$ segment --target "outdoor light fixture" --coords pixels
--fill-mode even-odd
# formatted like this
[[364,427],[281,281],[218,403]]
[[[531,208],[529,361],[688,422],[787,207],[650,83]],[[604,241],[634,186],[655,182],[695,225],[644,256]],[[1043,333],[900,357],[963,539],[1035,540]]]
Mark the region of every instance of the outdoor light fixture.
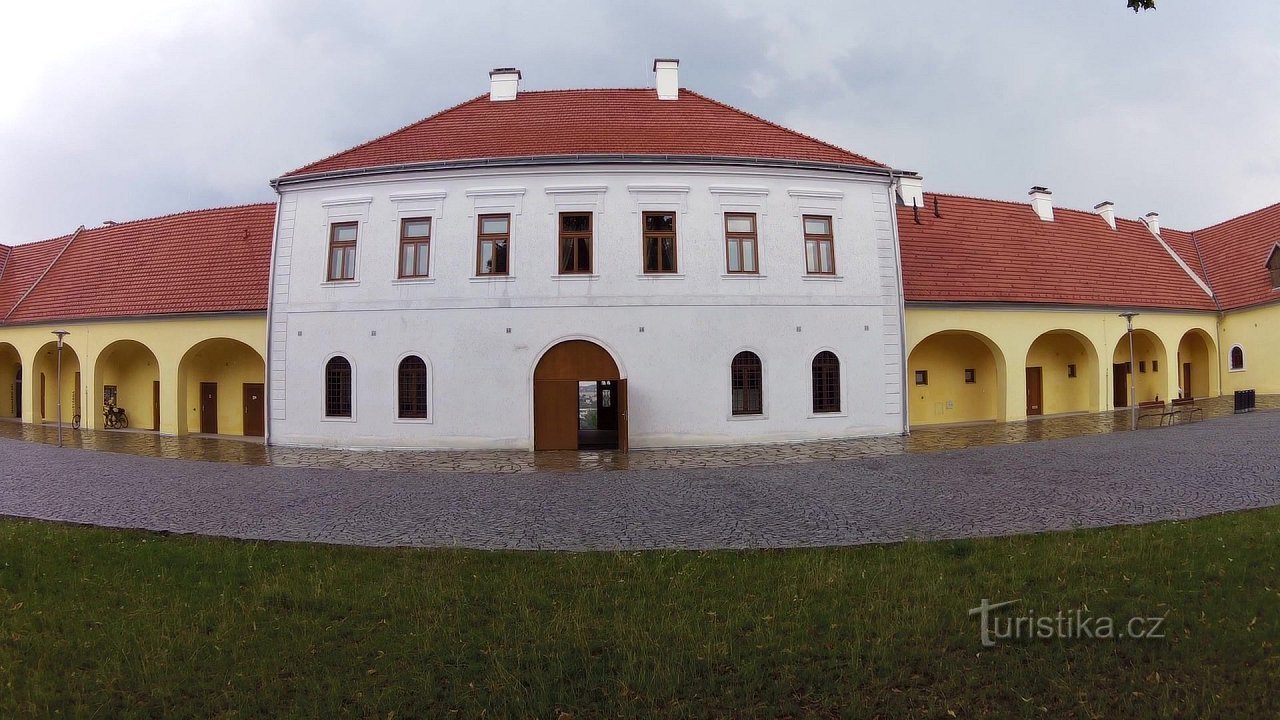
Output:
[[70,334],[70,331],[61,330],[51,331],[57,338],[57,443],[58,447],[63,447],[62,430],[62,353],[64,342],[64,337]]
[[1139,315],[1137,312],[1129,311],[1118,315],[1127,321],[1127,332],[1129,341],[1130,359],[1128,370],[1130,389],[1131,430],[1137,430],[1136,376],[1133,371],[1136,365],[1135,359],[1133,335],[1133,318]]

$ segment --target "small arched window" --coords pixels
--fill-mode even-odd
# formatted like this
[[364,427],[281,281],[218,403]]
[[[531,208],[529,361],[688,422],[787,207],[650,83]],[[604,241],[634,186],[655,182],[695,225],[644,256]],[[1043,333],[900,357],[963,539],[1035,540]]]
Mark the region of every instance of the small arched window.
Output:
[[814,358],[811,365],[812,377],[812,405],[813,413],[838,413],[841,409],[840,374],[840,363],[834,352],[824,351],[817,354]]
[[352,368],[350,363],[345,357],[335,356],[328,361],[325,368],[325,417],[348,418],[352,417]]
[[399,404],[398,417],[405,419],[424,419],[428,418],[427,407],[427,370],[425,362],[419,357],[411,355],[403,359],[399,364],[398,377],[398,386]]
[[736,355],[731,363],[732,415],[763,415],[762,362],[754,352],[744,351]]
[[1231,348],[1230,355],[1230,370],[1236,371],[1245,369],[1245,362],[1243,350],[1241,346],[1237,345]]

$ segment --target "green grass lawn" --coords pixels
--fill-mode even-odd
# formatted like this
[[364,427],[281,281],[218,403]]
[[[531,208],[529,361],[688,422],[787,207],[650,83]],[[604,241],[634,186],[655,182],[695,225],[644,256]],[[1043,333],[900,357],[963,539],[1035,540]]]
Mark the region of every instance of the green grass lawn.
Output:
[[[743,717],[1276,717],[1280,620],[1280,508],[1179,523],[997,539],[816,550],[736,552],[542,553],[374,549],[229,541],[0,519],[0,717],[46,716],[97,717]],[[1043,615],[1086,608],[1093,617],[1165,616],[1163,639],[1010,640],[990,649],[980,645],[978,621],[966,613],[984,597]]]

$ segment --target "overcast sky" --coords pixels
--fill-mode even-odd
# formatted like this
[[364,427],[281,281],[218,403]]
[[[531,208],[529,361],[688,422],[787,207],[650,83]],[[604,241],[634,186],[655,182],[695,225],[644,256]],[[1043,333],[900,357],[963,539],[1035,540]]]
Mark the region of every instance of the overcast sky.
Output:
[[486,92],[490,67],[518,66],[526,89],[652,86],[651,59],[678,56],[682,85],[896,167],[922,172],[927,190],[1023,201],[1031,184],[1051,187],[1056,206],[1086,209],[1107,198],[1128,218],[1159,210],[1164,226],[1193,230],[1280,200],[1280,3],[1264,0],[1223,3],[1160,1],[1158,10],[1135,14],[1120,0],[937,2],[602,2],[362,2],[241,0],[7,3],[0,70],[0,242],[14,244],[51,237],[110,219],[121,221],[198,208],[273,200],[268,179]]

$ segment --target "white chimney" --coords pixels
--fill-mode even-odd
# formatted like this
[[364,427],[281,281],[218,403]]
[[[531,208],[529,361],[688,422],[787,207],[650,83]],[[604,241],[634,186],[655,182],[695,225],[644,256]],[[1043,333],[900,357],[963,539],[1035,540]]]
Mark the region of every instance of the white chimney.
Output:
[[660,58],[654,60],[653,67],[656,77],[656,84],[658,100],[677,100],[679,96],[678,59]]
[[490,80],[490,101],[505,101],[516,100],[519,82],[522,76],[519,70],[515,68],[496,68],[489,72]]
[[1150,212],[1144,218],[1148,228],[1155,236],[1159,237],[1160,233],[1159,214],[1155,212]]
[[1095,211],[1101,216],[1111,229],[1116,229],[1116,225],[1114,209],[1114,204],[1110,201],[1104,201],[1094,206]]
[[910,207],[918,207],[923,208],[924,204],[922,184],[922,177],[918,176],[903,176],[898,179],[898,196],[903,206]]
[[1033,186],[1029,192],[1032,199],[1031,203],[1032,207],[1041,220],[1049,222],[1054,220],[1051,192],[1048,188],[1040,186]]

